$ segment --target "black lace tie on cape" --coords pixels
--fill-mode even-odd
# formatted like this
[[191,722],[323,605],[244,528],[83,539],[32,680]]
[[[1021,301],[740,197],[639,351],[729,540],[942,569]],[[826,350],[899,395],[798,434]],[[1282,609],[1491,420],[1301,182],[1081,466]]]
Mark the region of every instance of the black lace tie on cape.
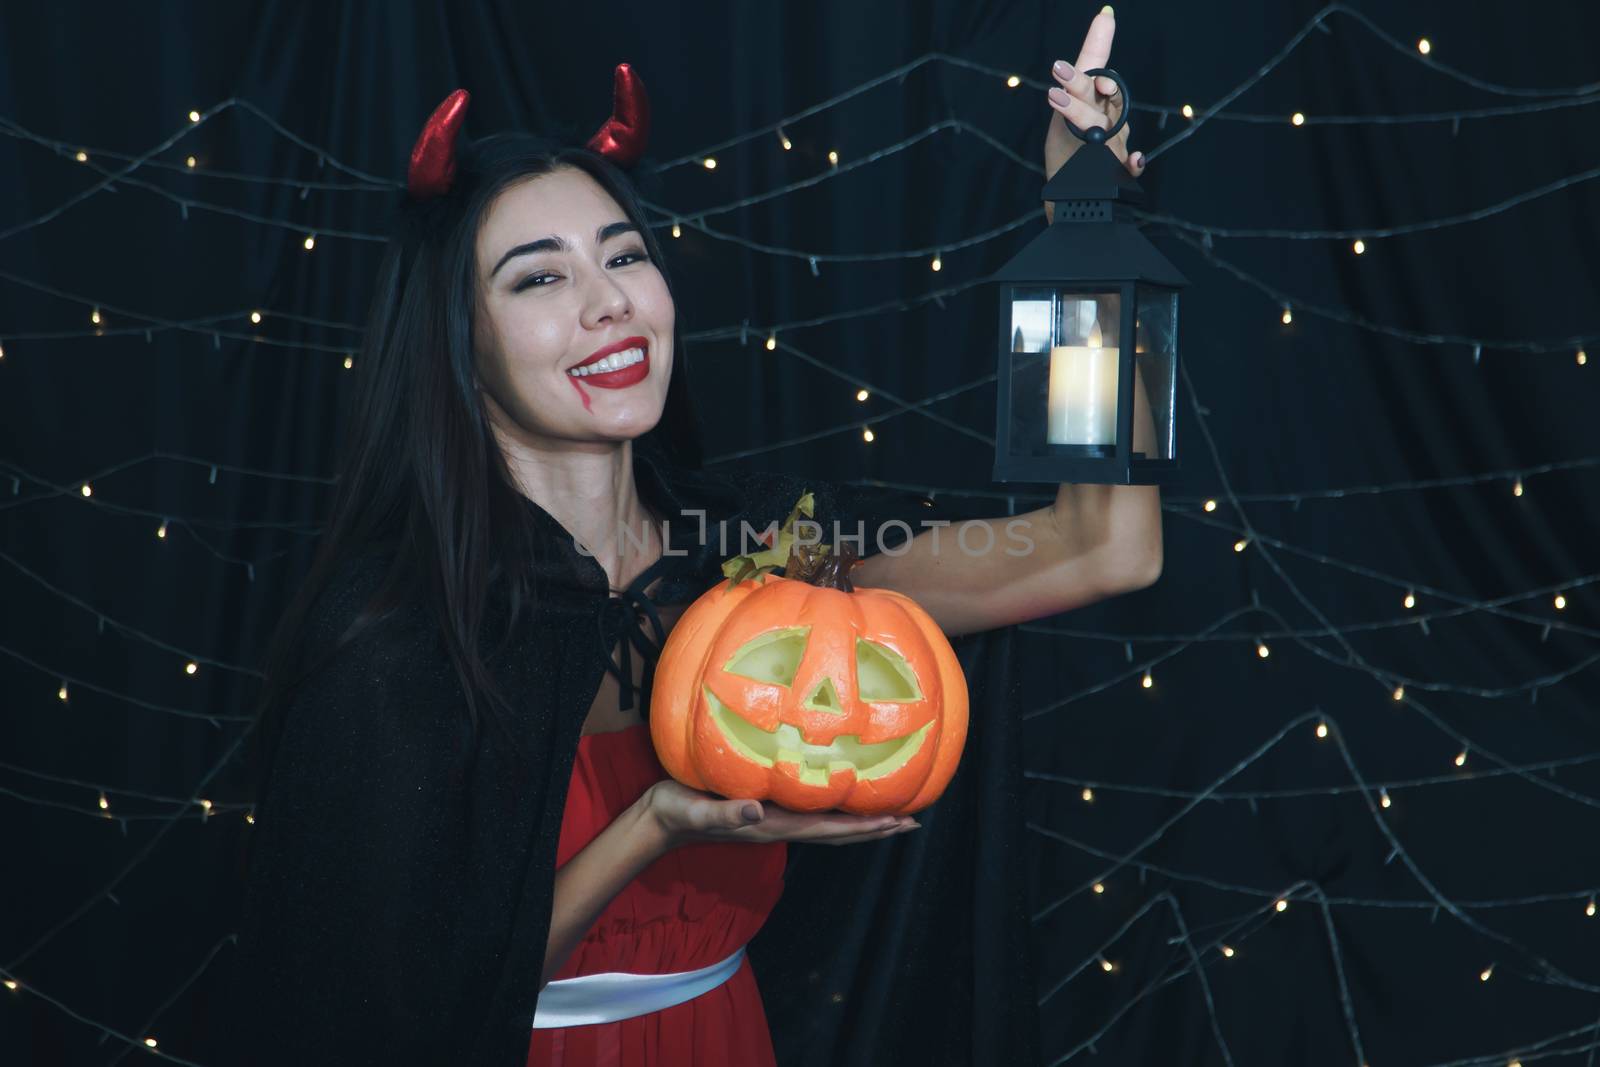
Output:
[[[654,603],[642,590],[655,578],[665,558],[665,556],[640,574],[624,592],[608,597],[599,614],[599,630],[608,671],[619,680],[619,710],[626,711],[632,709],[634,702],[631,649],[636,648],[643,657],[643,678],[640,687],[641,715],[647,718],[650,693],[656,664],[665,641],[665,632]],[[620,664],[611,657],[611,650],[620,640]],[[654,640],[645,632],[643,624],[647,619],[654,634]]]

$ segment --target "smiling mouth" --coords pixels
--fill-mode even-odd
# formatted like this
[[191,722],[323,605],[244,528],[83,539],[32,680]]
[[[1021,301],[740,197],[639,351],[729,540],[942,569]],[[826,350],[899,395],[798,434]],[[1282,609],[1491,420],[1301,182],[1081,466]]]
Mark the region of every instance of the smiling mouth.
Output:
[[782,723],[773,731],[766,731],[744,719],[717,698],[708,687],[703,687],[713,721],[726,741],[747,758],[767,768],[785,762],[797,766],[800,781],[806,785],[827,786],[835,772],[851,771],[859,782],[877,779],[899,770],[920,750],[934,723],[929,722],[913,733],[883,742],[866,744],[861,742],[858,735],[839,735],[828,745],[817,745],[806,742],[795,725]]
[[608,373],[641,363],[645,358],[644,347],[635,347],[611,354],[599,360],[572,368],[566,373],[572,377],[579,378],[597,374]]

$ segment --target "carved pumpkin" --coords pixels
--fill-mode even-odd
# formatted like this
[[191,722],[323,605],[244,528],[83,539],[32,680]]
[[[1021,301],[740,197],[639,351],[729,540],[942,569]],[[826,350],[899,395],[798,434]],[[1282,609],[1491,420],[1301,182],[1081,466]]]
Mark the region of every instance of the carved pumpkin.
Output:
[[[732,580],[719,583],[692,604],[675,625],[662,651],[655,675],[649,721],[656,755],[667,772],[684,785],[729,797],[767,799],[794,811],[840,810],[860,814],[911,814],[932,804],[949,784],[960,758],[967,730],[968,694],[964,674],[947,638],[916,601],[892,590],[851,587],[846,573],[857,561],[847,545],[841,555],[798,543],[787,527],[771,550],[725,563]],[[756,564],[777,557],[785,546],[792,550],[783,578]],[[810,510],[808,493],[790,517]]]

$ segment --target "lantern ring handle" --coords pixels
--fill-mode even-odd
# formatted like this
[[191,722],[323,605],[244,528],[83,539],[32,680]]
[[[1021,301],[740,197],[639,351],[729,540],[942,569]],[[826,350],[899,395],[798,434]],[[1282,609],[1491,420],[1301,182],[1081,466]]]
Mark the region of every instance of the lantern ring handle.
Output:
[[1132,109],[1132,102],[1125,83],[1115,70],[1108,68],[1097,68],[1082,73],[1091,78],[1104,75],[1114,81],[1123,100],[1121,114],[1115,124],[1109,129],[1091,125],[1087,130],[1080,129],[1063,115],[1063,120],[1070,131],[1082,141],[1092,144],[1103,144],[1122,130]]

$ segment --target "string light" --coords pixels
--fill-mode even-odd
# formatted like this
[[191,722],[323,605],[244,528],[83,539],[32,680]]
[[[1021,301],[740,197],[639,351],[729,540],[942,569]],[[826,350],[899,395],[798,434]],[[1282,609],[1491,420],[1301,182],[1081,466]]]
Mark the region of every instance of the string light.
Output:
[[195,168],[197,164],[196,157],[192,155],[186,157],[186,166],[191,169]]
[[1099,882],[1096,882],[1093,887],[1093,892],[1097,894],[1103,895],[1105,891],[1105,887],[1103,883]]
[[1391,807],[1392,801],[1385,787],[1380,790],[1380,805],[1386,809]]
[[200,113],[196,110],[191,110],[188,114],[189,120],[193,123],[198,123],[200,120]]
[[256,823],[256,813],[252,811],[248,811],[244,813],[244,821],[248,823],[253,827]]
[[1081,797],[1084,802],[1093,802],[1094,798],[1094,794],[1092,788],[1086,787],[1082,790]]
[[1239,539],[1234,545],[1234,551],[1237,553],[1241,553],[1244,551],[1247,544],[1247,539]]
[[1226,958],[1232,959],[1236,954],[1235,949],[1228,945],[1225,944],[1221,946],[1221,954]]
[[767,351],[773,351],[777,348],[776,336],[775,332],[770,334],[765,343],[765,347]]
[[863,440],[869,443],[875,440],[875,435],[871,428],[867,428],[863,430]]
[[156,537],[164,541],[167,536],[167,520],[162,518],[160,526],[156,528]]
[[1181,107],[1181,112],[1184,118],[1189,119],[1193,119],[1195,114],[1193,107],[1190,104],[1186,103]]
[[1463,767],[1466,763],[1468,754],[1466,750],[1464,749],[1454,757],[1454,762],[1457,767]]
[[1113,972],[1115,968],[1113,963],[1101,956],[1100,961],[1101,967],[1104,972],[1109,973]]
[[1366,245],[1363,239],[1357,239],[1353,244],[1353,250],[1356,255],[1361,255],[1365,253],[1366,249]]
[[1398,702],[1403,700],[1405,696],[1405,690],[1403,684],[1395,688],[1392,695],[1394,700]]
[[830,150],[828,153],[828,158],[831,165],[837,167],[839,160],[839,153],[835,150]]
[[1142,687],[1146,689],[1149,689],[1153,687],[1153,677],[1150,671],[1146,670],[1141,683]]
[[7,989],[15,993],[19,988],[19,983],[11,979],[5,979],[4,984]]
[[102,790],[98,795],[98,806],[103,811],[109,811],[109,804],[105,793]]
[[102,317],[99,309],[96,307],[92,310],[90,318],[92,324],[99,325],[102,323]]
[[1523,484],[1519,476],[1515,481],[1513,488],[1513,495],[1520,498],[1524,493]]
[[706,157],[703,161],[704,168],[708,170],[714,170],[717,165],[716,159],[712,157]]
[[0,344],[0,360],[4,360],[4,351],[3,344]]
[[1416,599],[1413,591],[1408,591],[1403,601],[1404,607],[1408,609],[1413,609],[1416,604]]
[[58,699],[63,702],[67,702],[69,698],[68,688],[66,683],[63,681],[58,691]]
[[1291,309],[1287,306],[1285,306],[1281,315],[1281,321],[1283,325],[1290,325],[1293,321],[1293,317]]
[[930,264],[931,268],[934,272],[939,272],[942,268],[942,260],[939,254],[936,253]]
[[1494,970],[1494,965],[1492,964],[1481,972],[1479,977],[1481,982],[1486,982],[1490,980]]
[[1279,898],[1275,903],[1274,908],[1280,913],[1286,911],[1289,905],[1287,900]]
[[209,799],[201,798],[199,802],[203,812],[203,818],[208,818],[212,813],[213,804]]
[[1207,499],[1204,503],[1204,510],[1209,513],[1211,512],[1215,512],[1217,508],[1217,501],[1214,499]]
[[1304,113],[1296,111],[1291,117],[1291,122],[1294,126],[1298,127],[1303,125],[1305,121]]
[[1580,366],[1585,365],[1587,361],[1586,351],[1582,349],[1579,349],[1576,354],[1576,363]]
[[867,389],[863,388],[857,391],[854,398],[859,402],[864,402],[869,399],[869,393]]
[[1420,53],[1427,56],[1431,51],[1432,46],[1428,38],[1423,37],[1417,43],[1417,47]]
[[1594,917],[1596,913],[1596,901],[1592,896],[1586,905],[1585,912],[1586,916],[1590,917]]
[[90,483],[84,483],[80,489],[81,495],[86,498],[90,497],[92,494],[92,489]]
[[353,357],[348,355],[343,359],[343,365],[344,369],[352,369],[354,364]]
[[200,669],[200,665],[191,660],[188,663],[184,664],[183,673],[187,674],[191,674]]
[[671,233],[674,238],[681,238],[681,228],[679,224],[675,222],[672,227]]
[[1328,728],[1326,723],[1319,723],[1316,729],[1316,736],[1320,739],[1325,739],[1328,735]]
[[75,155],[76,160],[79,162],[87,162],[89,157],[85,151],[79,150]]
[[309,251],[313,249],[315,245],[315,235],[307,235],[304,240],[303,243],[305,250]]
[[783,150],[787,151],[792,150],[793,146],[792,142],[780,127],[778,131],[778,136]]
[[1014,89],[1021,85],[1021,80],[1019,76],[1012,74],[1006,80],[1007,87]]
[[1257,654],[1260,659],[1267,659],[1270,655],[1270,650],[1264,642],[1258,638],[1257,643]]
[[1564,610],[1567,602],[1565,596],[1558,594],[1554,599],[1554,606],[1556,610]]
[[154,1037],[145,1037],[144,1042],[148,1047],[153,1048],[157,1047],[157,1039]]

